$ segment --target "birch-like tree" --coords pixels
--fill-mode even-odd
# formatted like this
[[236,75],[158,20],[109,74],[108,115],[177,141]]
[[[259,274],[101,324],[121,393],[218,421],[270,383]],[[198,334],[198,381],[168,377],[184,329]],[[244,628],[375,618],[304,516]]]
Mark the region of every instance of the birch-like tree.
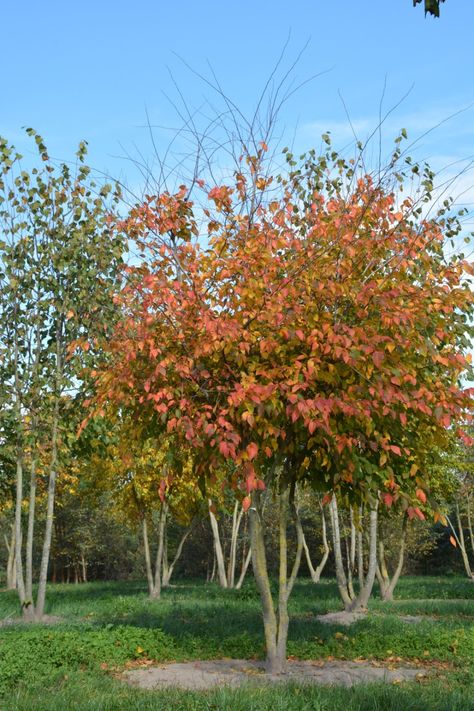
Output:
[[[97,186],[90,177],[90,170],[85,163],[86,143],[80,143],[75,162],[58,164],[51,160],[43,140],[33,129],[26,129],[37,148],[37,163],[30,168],[14,148],[5,139],[0,139],[0,334],[1,366],[7,398],[5,405],[14,423],[12,443],[16,470],[15,527],[16,584],[23,614],[29,619],[41,619],[44,614],[57,478],[61,471],[62,457],[77,427],[74,411],[81,396],[81,379],[85,364],[89,359],[87,352],[71,352],[70,345],[87,336],[93,351],[96,336],[105,335],[114,313],[110,290],[117,287],[118,269],[121,264],[124,244],[120,234],[110,230],[109,214],[119,198],[109,185]],[[38,545],[42,547],[37,597],[33,600],[33,548]],[[44,534],[40,543],[36,528],[38,490],[44,495]]]

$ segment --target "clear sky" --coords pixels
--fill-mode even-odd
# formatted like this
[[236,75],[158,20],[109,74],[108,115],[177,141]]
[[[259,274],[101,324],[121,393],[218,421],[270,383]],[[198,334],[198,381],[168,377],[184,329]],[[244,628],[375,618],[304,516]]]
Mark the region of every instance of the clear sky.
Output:
[[[55,0],[3,0],[1,13],[2,35],[2,61],[0,133],[26,150],[20,127],[28,125],[42,133],[54,157],[68,160],[82,137],[90,143],[90,163],[96,168],[135,182],[137,177],[123,156],[152,153],[146,127],[146,111],[153,124],[177,126],[176,112],[167,96],[179,102],[177,86],[191,108],[201,105],[204,96],[214,100],[212,93],[179,58],[209,78],[214,70],[226,93],[245,114],[251,111],[290,33],[290,37],[279,77],[308,43],[291,76],[297,82],[325,71],[293,95],[280,114],[283,142],[293,141],[298,150],[319,145],[320,134],[329,128],[339,146],[353,138],[346,119],[346,108],[358,135],[363,139],[376,124],[385,82],[384,108],[392,108],[411,87],[409,95],[387,120],[384,130],[389,136],[403,126],[414,139],[452,114],[474,103],[474,0],[446,0],[439,19],[424,16],[422,6],[412,7],[412,0],[271,0],[241,0],[234,4],[215,1],[106,0],[67,2]],[[437,168],[470,159],[474,154],[474,106],[451,119],[417,143],[418,156],[431,158]],[[474,181],[474,176],[464,175],[461,189],[468,189]],[[159,145],[164,134],[157,132]]]

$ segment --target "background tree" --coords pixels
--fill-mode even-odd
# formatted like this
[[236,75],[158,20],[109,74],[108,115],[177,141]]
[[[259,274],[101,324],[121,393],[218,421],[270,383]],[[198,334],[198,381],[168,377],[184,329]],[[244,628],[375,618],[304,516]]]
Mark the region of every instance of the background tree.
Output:
[[[26,130],[37,146],[39,165],[27,171],[22,164],[22,157],[2,138],[0,142],[0,215],[2,234],[0,261],[2,265],[1,282],[2,295],[0,336],[4,387],[8,394],[10,412],[14,422],[13,444],[15,448],[16,485],[15,538],[18,595],[25,616],[39,619],[43,616],[52,533],[56,483],[61,464],[61,453],[67,451],[70,438],[77,426],[73,411],[80,398],[80,384],[87,353],[70,353],[71,344],[87,335],[93,340],[96,335],[103,334],[112,318],[111,291],[116,282],[124,248],[123,241],[118,233],[111,234],[108,221],[109,210],[118,202],[118,193],[107,199],[112,190],[110,185],[98,186],[89,178],[90,170],[85,164],[86,144],[80,143],[75,167],[64,163],[57,166],[51,161],[42,138],[31,129]],[[44,483],[45,520],[37,599],[33,603],[33,553],[35,533],[37,486]],[[22,509],[26,488],[24,474],[28,474],[28,521],[24,532]]]

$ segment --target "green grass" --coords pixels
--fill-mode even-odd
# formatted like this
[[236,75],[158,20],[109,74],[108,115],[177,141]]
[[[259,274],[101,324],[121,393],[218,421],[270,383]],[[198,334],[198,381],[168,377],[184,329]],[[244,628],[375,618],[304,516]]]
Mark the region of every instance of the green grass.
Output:
[[[210,692],[140,692],[117,681],[110,672],[143,657],[163,661],[229,657],[242,658],[262,657],[264,652],[259,603],[254,586],[250,580],[241,591],[223,591],[216,586],[185,582],[165,591],[160,601],[149,601],[142,583],[93,583],[78,586],[58,585],[49,588],[47,613],[64,619],[57,625],[16,625],[0,630],[0,710],[101,709],[263,709],[372,711],[399,710],[474,711],[474,585],[465,579],[447,578],[409,578],[401,581],[394,603],[384,603],[375,598],[370,605],[371,615],[348,628],[317,622],[315,615],[341,609],[334,582],[327,580],[316,586],[304,580],[297,582],[291,601],[292,622],[287,653],[301,659],[342,658],[425,660],[448,663],[430,683],[396,686],[366,685],[347,690],[290,686],[262,689],[248,688]],[[13,593],[1,592],[0,597],[0,618],[16,614],[17,602]],[[426,619],[415,625],[402,622],[398,614],[424,615]]]

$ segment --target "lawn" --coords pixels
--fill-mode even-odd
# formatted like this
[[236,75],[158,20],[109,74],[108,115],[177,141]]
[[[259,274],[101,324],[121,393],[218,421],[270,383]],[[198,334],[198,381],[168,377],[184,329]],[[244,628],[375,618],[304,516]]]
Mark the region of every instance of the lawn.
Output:
[[[258,597],[250,579],[241,591],[224,591],[214,585],[184,582],[164,591],[160,601],[148,601],[143,583],[92,583],[84,585],[54,585],[49,590],[47,614],[59,617],[59,623],[48,625],[14,625],[0,628],[0,687],[2,711],[24,710],[107,709],[228,709],[235,711],[254,709],[332,711],[419,710],[474,711],[474,584],[460,578],[403,578],[394,603],[384,603],[376,598],[371,602],[369,615],[348,628],[320,623],[315,615],[341,609],[334,581],[324,581],[317,586],[303,579],[296,584],[291,602],[292,621],[287,654],[303,659],[358,659],[403,661],[430,666],[433,676],[432,680],[400,685],[365,685],[350,689],[312,688],[292,685],[270,688],[247,688],[206,692],[143,692],[126,686],[116,678],[120,670],[148,659],[161,661],[223,658],[261,658],[264,650]],[[14,593],[2,592],[0,596],[0,619],[15,615],[18,609]],[[423,619],[414,625],[400,620],[399,615],[420,615]]]

